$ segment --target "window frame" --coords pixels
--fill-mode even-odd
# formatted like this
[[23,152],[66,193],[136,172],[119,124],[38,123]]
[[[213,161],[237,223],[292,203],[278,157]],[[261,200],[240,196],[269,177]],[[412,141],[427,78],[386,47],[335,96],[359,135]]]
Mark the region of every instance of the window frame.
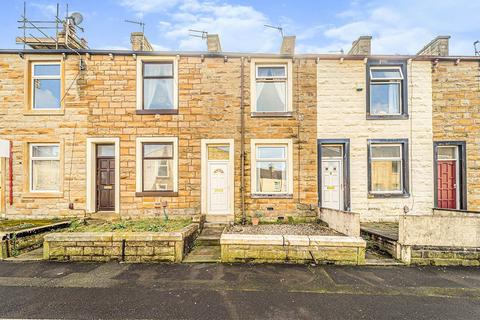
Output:
[[[251,59],[250,86],[251,98],[250,96],[251,114],[252,117],[293,117],[293,74],[292,59],[266,59],[258,58],[256,59]],[[285,82],[285,109],[280,111],[258,111],[257,108],[257,90],[256,90],[258,78],[260,78],[260,82],[278,82],[280,81]],[[258,67],[283,67],[285,71],[285,76],[280,77],[258,77]]]
[[[251,156],[252,160],[251,165],[251,198],[289,198],[293,197],[293,144],[291,139],[251,139]],[[281,161],[286,163],[286,192],[261,192],[257,191],[257,147],[278,147],[283,146],[286,148],[285,153],[286,158],[281,160]],[[280,159],[267,159],[273,161],[280,162]]]
[[[410,187],[409,178],[409,144],[408,139],[369,139],[367,146],[367,154],[368,186],[367,184],[369,198],[406,198],[410,196],[409,191]],[[391,146],[396,145],[400,146],[401,171],[400,175],[401,181],[401,191],[373,191],[372,184],[372,146]],[[394,159],[398,160],[398,158],[389,157],[381,158],[388,160]]]
[[[174,147],[172,142],[142,142],[142,192],[152,192],[161,191],[159,190],[145,190],[144,180],[145,178],[145,160],[172,160],[172,164],[174,160],[174,153],[173,151]],[[145,157],[145,146],[147,146],[148,145],[170,145],[172,148],[172,156],[168,157]],[[169,178],[168,171],[168,161],[167,164],[167,175],[165,176],[160,176],[158,175],[158,171],[160,167],[159,165],[155,164],[155,171],[157,172],[157,176],[160,177],[165,178]],[[160,190],[163,191],[173,192],[173,187],[172,190]]]
[[[63,98],[65,94],[65,74],[64,57],[57,55],[25,55],[24,72],[24,106],[23,115],[27,116],[36,115],[45,115],[60,116],[64,115],[65,102]],[[38,109],[34,108],[34,93],[33,95],[34,86],[33,75],[34,65],[43,65],[46,64],[56,64],[60,65],[60,108],[46,108]]]
[[[179,57],[173,56],[158,57],[146,56],[137,56],[136,79],[136,114],[141,115],[154,115],[158,114],[163,115],[179,114],[178,91],[178,69]],[[147,79],[173,79],[173,109],[144,109],[144,64],[167,64],[172,63],[172,76],[148,76]]]
[[[36,61],[30,64],[31,71],[30,82],[31,80],[30,86],[31,94],[30,92],[31,106],[32,110],[38,111],[39,110],[53,111],[57,111],[61,109],[62,101],[62,89],[61,91],[62,84],[61,69],[62,69],[60,60],[59,62],[52,61],[44,62]],[[35,79],[44,80],[58,80],[60,85],[59,100],[59,106],[54,108],[35,108]],[[37,76],[35,74],[35,65],[59,65],[59,71],[58,75],[53,76],[49,75]]]
[[[179,161],[178,154],[178,137],[137,137],[136,142],[136,197],[153,196],[178,196],[178,184],[179,176],[178,165]],[[145,191],[143,183],[144,181],[144,146],[149,144],[172,144],[172,157],[154,157],[160,159],[172,159],[172,170],[169,170],[169,174],[173,175],[173,190],[159,190]],[[146,159],[154,159],[148,157]]]
[[[59,142],[39,142],[34,141],[30,142],[27,142],[25,148],[26,160],[26,170],[25,191],[24,197],[33,196],[56,197],[61,196],[63,192],[63,145]],[[57,190],[33,190],[33,164],[34,160],[58,160],[59,168],[59,184]],[[37,157],[33,157],[33,146],[57,146],[59,151],[58,157]]]
[[[409,118],[408,111],[408,84],[407,65],[407,61],[403,60],[368,60],[366,68],[366,120],[384,120],[407,119]],[[399,113],[385,114],[371,114],[371,100],[372,84],[390,84],[392,83],[399,83],[399,88],[400,92],[399,97],[399,106],[400,108]],[[397,78],[378,78],[376,79],[372,77],[372,69],[396,69],[400,71],[401,79]]]

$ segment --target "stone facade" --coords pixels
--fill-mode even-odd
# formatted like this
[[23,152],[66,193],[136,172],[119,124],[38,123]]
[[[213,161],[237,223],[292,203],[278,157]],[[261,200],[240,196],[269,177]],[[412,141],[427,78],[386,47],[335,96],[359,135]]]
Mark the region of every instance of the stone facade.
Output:
[[461,61],[457,64],[453,61],[439,61],[437,65],[433,67],[432,79],[433,101],[433,135],[434,141],[462,141],[466,143],[467,187],[467,210],[480,210],[480,129],[479,125],[480,113],[480,61]]
[[[432,108],[431,63],[426,61],[412,61],[407,64],[408,78],[408,92],[409,118],[396,120],[378,120],[366,119],[366,63],[362,60],[320,60],[317,67],[318,73],[317,95],[318,103],[318,124],[317,133],[319,139],[350,139],[350,185],[351,211],[360,213],[362,221],[383,221],[397,220],[399,215],[404,213],[404,206],[413,212],[422,213],[430,212],[433,204],[433,185]],[[367,139],[409,139],[409,166],[410,197],[402,198],[370,198],[368,194],[367,173],[368,160],[367,151]]]
[[[195,215],[200,213],[201,193],[201,139],[235,139],[234,160],[235,219],[241,218],[240,187],[240,133],[241,61],[239,57],[223,58],[192,56],[171,57],[178,60],[178,115],[148,115],[136,113],[136,83],[137,63],[135,55],[123,55],[91,54],[85,57],[85,70],[79,71],[79,57],[69,54],[65,59],[60,55],[55,56],[64,66],[65,99],[63,111],[53,114],[38,114],[25,111],[27,59],[43,59],[38,55],[1,54],[0,59],[0,70],[4,76],[0,80],[0,139],[13,140],[13,205],[6,205],[6,216],[11,218],[32,217],[84,216],[86,208],[87,138],[118,138],[120,149],[120,201],[119,216],[126,217],[150,216],[162,211],[162,203],[166,200],[168,213],[172,215]],[[293,65],[293,113],[287,118],[257,118],[250,115],[250,62],[245,58],[244,73],[245,137],[246,163],[245,169],[246,213],[251,216],[257,210],[265,211],[265,218],[274,219],[279,216],[316,217],[315,206],[317,202],[316,175],[316,77],[315,59],[296,59]],[[286,199],[250,198],[250,139],[293,139],[293,185],[292,196]],[[136,195],[136,139],[140,137],[165,137],[178,137],[178,196],[157,197]],[[63,172],[60,193],[46,197],[29,193],[24,186],[28,184],[26,164],[29,160],[24,147],[30,142],[53,142],[59,142],[62,148],[61,165]]]

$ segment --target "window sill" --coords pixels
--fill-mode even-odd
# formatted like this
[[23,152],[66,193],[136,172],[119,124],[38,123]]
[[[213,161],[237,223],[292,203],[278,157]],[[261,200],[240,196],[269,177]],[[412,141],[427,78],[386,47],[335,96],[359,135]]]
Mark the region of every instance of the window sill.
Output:
[[396,198],[406,198],[410,197],[410,194],[408,192],[398,193],[371,193],[371,191],[368,195],[368,198],[377,198],[381,199]]
[[62,116],[65,114],[64,109],[54,110],[36,110],[30,109],[23,112],[24,117],[25,116]]
[[272,199],[291,199],[293,198],[293,194],[261,194],[255,193],[257,194],[251,194],[251,198],[256,199],[261,199],[265,198]]
[[178,196],[178,192],[166,191],[149,191],[145,192],[136,192],[135,195],[137,197],[176,197]]
[[179,109],[163,109],[147,110],[143,110],[137,109],[136,112],[137,115],[158,115],[156,114],[163,115],[175,115],[179,113],[178,110]]
[[22,194],[22,198],[63,198],[63,192],[27,192]]
[[367,120],[405,120],[409,119],[409,115],[408,114],[394,115],[375,115],[367,114],[366,117]]
[[260,118],[265,117],[276,118],[274,117],[282,118],[289,117],[293,117],[293,112],[251,112],[251,117],[256,117]]

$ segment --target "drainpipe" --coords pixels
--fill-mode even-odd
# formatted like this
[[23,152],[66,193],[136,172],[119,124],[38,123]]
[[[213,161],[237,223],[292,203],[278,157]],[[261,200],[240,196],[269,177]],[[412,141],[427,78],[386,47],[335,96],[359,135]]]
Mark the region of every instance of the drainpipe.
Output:
[[9,167],[9,203],[11,207],[13,204],[13,143],[14,142],[10,141],[10,148]]
[[241,119],[241,143],[240,141],[241,147],[241,205],[242,217],[241,222],[244,226],[246,223],[245,198],[245,117],[244,112],[245,114],[244,97],[244,57],[241,57],[241,68],[240,73],[241,81],[240,85],[241,91],[240,99]]

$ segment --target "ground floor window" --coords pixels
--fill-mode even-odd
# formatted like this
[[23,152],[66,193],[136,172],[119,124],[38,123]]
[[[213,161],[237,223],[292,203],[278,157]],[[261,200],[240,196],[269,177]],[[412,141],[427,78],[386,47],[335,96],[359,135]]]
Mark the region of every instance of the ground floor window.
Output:
[[252,193],[257,194],[288,194],[292,192],[291,188],[292,180],[292,158],[291,142],[288,140],[255,140],[252,145]]
[[137,138],[137,192],[177,192],[177,182],[178,178],[177,165],[178,157],[177,142],[177,138],[160,138],[151,137],[147,138]]
[[406,195],[408,191],[408,143],[406,140],[371,140],[369,143],[368,157],[369,165],[369,194],[376,196],[385,196]]
[[60,148],[59,144],[30,144],[29,153],[30,151],[30,192],[56,192],[60,191]]

